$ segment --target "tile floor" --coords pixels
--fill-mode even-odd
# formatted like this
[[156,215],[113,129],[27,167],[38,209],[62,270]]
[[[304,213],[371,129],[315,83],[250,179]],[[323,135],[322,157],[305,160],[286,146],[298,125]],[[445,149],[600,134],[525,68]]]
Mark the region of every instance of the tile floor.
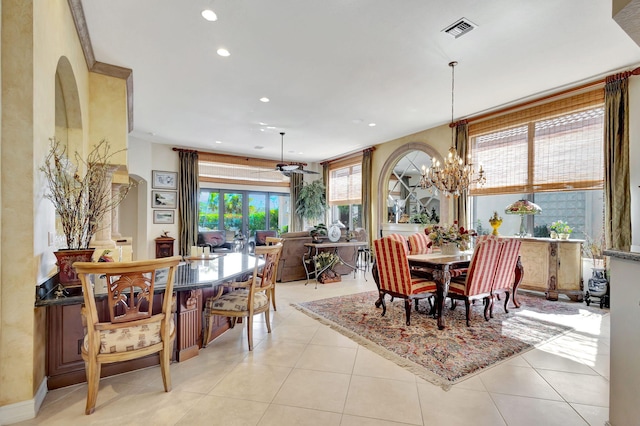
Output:
[[267,334],[262,317],[256,317],[253,353],[247,350],[246,331],[240,326],[226,333],[200,352],[199,356],[185,362],[172,364],[173,391],[168,393],[163,392],[159,367],[154,367],[101,380],[96,411],[92,416],[84,416],[86,385],[78,385],[49,392],[36,418],[19,424],[74,425],[90,424],[145,425],[340,425],[345,426],[370,425],[604,425],[608,418],[609,364],[609,314],[600,321],[588,325],[457,384],[446,392],[373,353],[293,308],[290,303],[317,299],[371,290],[374,286],[370,276],[367,283],[361,276],[344,276],[342,282],[315,287],[301,282],[279,284],[277,288],[277,312],[273,313],[272,334]]

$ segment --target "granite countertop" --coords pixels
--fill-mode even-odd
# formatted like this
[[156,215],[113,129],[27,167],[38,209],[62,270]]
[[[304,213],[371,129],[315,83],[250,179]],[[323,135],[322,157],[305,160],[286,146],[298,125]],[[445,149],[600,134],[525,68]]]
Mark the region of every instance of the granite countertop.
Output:
[[603,251],[604,255],[620,259],[635,261],[640,262],[640,252],[624,251],[616,249],[610,249]]

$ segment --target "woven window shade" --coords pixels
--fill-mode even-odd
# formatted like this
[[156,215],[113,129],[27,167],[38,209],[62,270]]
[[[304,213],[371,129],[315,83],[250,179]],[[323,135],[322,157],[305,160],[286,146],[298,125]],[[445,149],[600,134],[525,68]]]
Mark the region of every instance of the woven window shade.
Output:
[[604,103],[603,90],[600,89],[524,109],[469,125],[469,132],[473,163],[482,166],[486,173],[487,182],[483,187],[471,186],[470,195],[481,195],[573,190],[596,189],[603,187],[603,131]]
[[329,184],[329,204],[333,206],[338,205],[361,204],[362,172],[361,158],[360,162],[347,165],[342,164],[343,167],[335,168],[330,165]]
[[276,186],[289,187],[289,178],[275,170],[277,161],[208,153],[199,153],[199,171],[200,181],[205,182],[237,184],[265,186]]

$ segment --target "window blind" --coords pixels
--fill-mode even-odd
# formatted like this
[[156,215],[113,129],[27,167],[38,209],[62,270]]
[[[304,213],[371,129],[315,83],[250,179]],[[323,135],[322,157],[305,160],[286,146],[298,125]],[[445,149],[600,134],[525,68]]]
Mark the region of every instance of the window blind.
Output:
[[469,125],[472,160],[477,166],[482,165],[487,177],[487,182],[483,187],[471,186],[470,195],[479,195],[598,189],[603,188],[603,148],[604,126],[603,90],[600,89],[544,104],[524,109]]
[[278,161],[228,155],[224,154],[203,153],[199,153],[199,181],[206,182],[265,186],[276,186],[289,187],[289,178],[274,169]]
[[352,160],[350,164],[346,165],[342,162],[339,167],[333,167],[330,165],[328,190],[329,194],[329,205],[333,206],[338,205],[361,204],[362,170],[361,158]]

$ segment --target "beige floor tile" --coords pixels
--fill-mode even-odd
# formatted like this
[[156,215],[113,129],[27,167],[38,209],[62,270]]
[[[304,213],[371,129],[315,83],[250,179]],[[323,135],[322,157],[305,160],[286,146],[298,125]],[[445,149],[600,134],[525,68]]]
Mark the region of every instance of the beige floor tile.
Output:
[[605,407],[609,407],[609,381],[599,375],[595,376],[544,370],[538,371],[560,395],[568,402]]
[[520,356],[516,356],[509,359],[497,365],[507,365],[516,366],[527,367],[531,367],[531,366],[521,354]]
[[260,420],[269,406],[267,403],[220,397],[208,395],[204,397],[175,424],[182,425],[239,426],[248,426],[257,425]]
[[292,341],[279,341],[267,340],[255,348],[242,360],[244,362],[269,365],[285,367],[294,367],[307,346],[306,344]]
[[394,380],[357,376],[352,376],[344,412],[345,414],[419,425],[423,424],[421,411],[416,384]]
[[530,365],[536,369],[541,369],[568,372],[591,375],[597,375],[597,372],[588,366],[562,355],[540,349],[535,349],[522,355],[522,356]]
[[505,365],[499,365],[480,374],[479,376],[488,391],[491,392],[532,397],[537,398],[556,400],[562,400],[560,396],[533,368]]
[[357,351],[357,348],[353,348],[337,347],[309,344],[301,356],[296,364],[296,368],[347,374],[352,374]]
[[245,363],[239,364],[216,385],[209,394],[218,396],[245,399],[254,401],[265,402],[270,402],[278,391],[291,371],[290,368],[259,364]]
[[608,380],[610,379],[610,354],[598,354],[595,358],[594,365],[591,366],[597,373],[604,377]]
[[340,425],[341,415],[337,413],[313,410],[296,407],[283,406],[275,404],[271,404],[258,425],[261,426],[336,426]]
[[298,369],[294,369],[284,383],[273,400],[273,404],[292,406],[332,412],[341,413],[343,409],[349,385],[350,376],[346,374]]
[[416,377],[414,374],[368,349],[361,346],[358,350],[353,371],[354,375],[373,377],[398,380],[414,383],[416,382]]
[[281,325],[277,328],[277,332],[271,333],[270,339],[274,341],[292,341],[302,343],[309,343],[320,326],[316,321],[316,325],[310,326],[303,326],[293,325],[289,322]]
[[448,391],[444,391],[437,387],[418,384],[418,391],[424,419],[424,424],[443,425],[451,426],[456,425],[466,426],[470,424],[477,426],[492,426],[505,425],[501,415],[488,392],[464,389],[455,387]]
[[358,344],[354,341],[350,339],[342,334],[326,326],[319,328],[314,336],[310,342],[311,344],[318,345],[333,346],[351,348],[357,348]]
[[487,391],[482,381],[478,375],[476,375],[460,382],[454,385],[453,388],[457,388],[470,390],[481,391]]
[[605,425],[609,418],[609,409],[605,407],[601,407],[578,404],[572,403],[574,404],[570,404],[582,417],[590,426],[601,426]]
[[[362,417],[349,415],[342,415],[342,421],[339,426],[406,426],[406,423],[401,423],[379,419]],[[431,424],[430,422],[426,424]]]
[[497,394],[490,394],[501,413],[504,419],[509,426],[585,426],[587,424],[569,404],[564,402],[509,395]]

